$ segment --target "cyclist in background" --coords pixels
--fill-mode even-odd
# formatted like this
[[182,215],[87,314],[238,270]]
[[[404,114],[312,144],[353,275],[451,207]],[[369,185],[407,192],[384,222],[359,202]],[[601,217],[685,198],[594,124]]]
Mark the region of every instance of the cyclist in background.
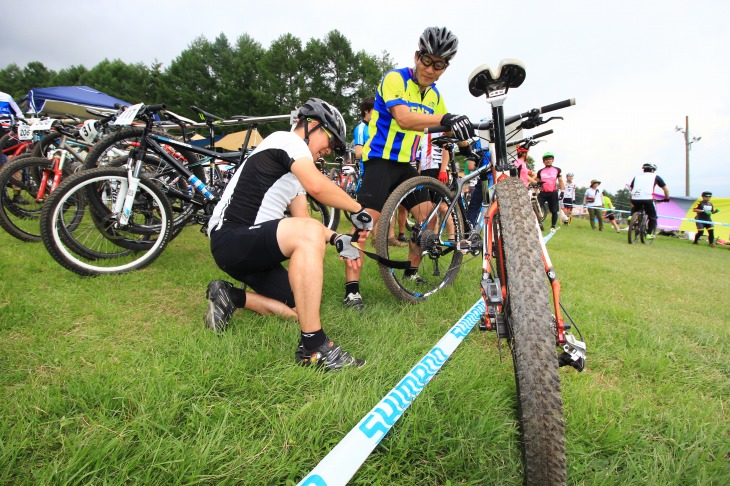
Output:
[[574,202],[576,195],[576,185],[573,181],[574,174],[570,172],[566,174],[566,181],[564,185],[564,188],[562,200],[563,205],[565,214],[567,218],[566,226],[571,224],[572,218],[572,210]]
[[24,120],[25,118],[21,110],[12,97],[12,96],[7,93],[0,91],[0,120],[7,121],[12,125],[15,121],[16,118]]
[[654,173],[658,167],[654,164],[646,163],[642,167],[642,172],[633,179],[630,185],[630,199],[632,207],[631,211],[632,215],[643,208],[649,219],[647,239],[653,239],[657,224],[657,213],[654,196],[654,187],[658,186],[664,191],[664,202],[669,201],[669,190],[662,178]]
[[[207,289],[208,308],[203,319],[208,328],[220,332],[224,330],[236,308],[245,308],[258,313],[298,318],[301,329],[301,337],[295,353],[295,363],[337,370],[345,366],[363,366],[365,361],[353,357],[328,338],[322,328],[320,315],[323,281],[323,260],[327,241],[335,247],[348,266],[360,266],[362,260],[349,235],[338,235],[308,215],[306,192],[325,204],[353,213],[350,218],[355,227],[364,231],[359,241],[364,241],[368,231],[372,229],[372,219],[362,206],[320,172],[314,163],[317,159],[345,146],[346,132],[344,120],[336,108],[318,98],[311,98],[299,108],[294,130],[274,132],[266,138],[236,170],[214,210],[209,223],[212,256],[219,268],[235,279],[244,283],[244,289],[236,288],[230,283],[222,280],[211,281]],[[281,263],[289,259],[288,271]],[[292,217],[284,217],[287,208]],[[246,292],[246,285],[256,292]]]
[[714,207],[710,200],[712,197],[712,193],[708,191],[702,192],[702,199],[693,210],[696,214],[695,219],[697,220],[696,224],[697,230],[693,244],[697,245],[701,236],[703,235],[703,230],[706,228],[708,232],[709,247],[713,248],[715,247],[714,238],[714,225],[712,221],[711,215],[719,212],[719,209],[714,208]]
[[543,205],[546,203],[551,214],[551,232],[554,232],[558,220],[559,210],[559,191],[564,191],[564,184],[562,178],[561,169],[553,166],[554,156],[551,152],[546,152],[542,158],[545,166],[537,172],[537,176],[538,182],[543,181],[540,194],[538,196],[538,204]]
[[360,173],[362,177],[364,170],[362,162],[362,155],[363,147],[369,138],[369,125],[374,105],[374,97],[366,97],[360,104],[360,112],[361,120],[355,127],[353,131],[353,142],[355,159],[355,163],[360,164]]
[[538,181],[535,177],[535,173],[531,170],[527,164],[527,157],[529,152],[529,148],[520,146],[518,146],[517,151],[518,156],[515,161],[515,165],[519,172],[518,173],[519,177],[528,188],[531,183],[534,184]]
[[[448,28],[428,27],[421,34],[414,57],[414,67],[395,69],[385,74],[376,91],[374,110],[369,124],[370,138],[363,148],[364,173],[358,199],[373,217],[373,222],[376,226],[386,199],[399,184],[419,174],[412,166],[424,129],[436,126],[446,126],[459,141],[465,141],[474,136],[474,130],[467,116],[448,113],[443,97],[436,86],[436,82],[443,75],[457,51],[458,39]],[[359,286],[361,267],[355,268],[348,266],[346,270],[346,281],[344,306],[362,310],[364,306]],[[405,270],[405,277],[418,279],[417,270],[421,255],[414,250],[409,257],[415,266]],[[467,143],[460,143],[460,153],[465,156],[471,153]]]

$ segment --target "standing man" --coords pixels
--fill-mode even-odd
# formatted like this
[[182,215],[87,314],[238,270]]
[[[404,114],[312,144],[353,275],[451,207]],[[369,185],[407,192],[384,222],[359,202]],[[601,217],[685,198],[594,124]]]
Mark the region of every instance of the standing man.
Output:
[[561,173],[561,169],[553,166],[554,156],[551,152],[546,152],[542,158],[545,166],[537,172],[537,178],[538,182],[542,181],[542,186],[540,194],[538,196],[538,204],[543,205],[546,203],[551,214],[551,232],[554,232],[558,220],[559,208],[559,196],[558,192],[564,190],[564,185]]
[[[413,67],[391,70],[385,74],[376,91],[374,109],[369,127],[370,138],[364,146],[363,155],[365,170],[358,199],[373,217],[373,225],[377,222],[387,197],[402,182],[419,174],[411,164],[415,157],[424,129],[429,127],[446,126],[461,142],[470,138],[475,134],[468,117],[448,113],[442,96],[436,86],[436,82],[446,70],[457,51],[459,39],[447,28],[429,27],[424,30],[419,39]],[[360,310],[364,308],[359,286],[361,266],[347,266],[345,297],[343,305]],[[417,278],[417,270],[421,257],[419,249],[411,242],[410,262],[416,262],[416,266],[405,270],[407,277]],[[414,212],[424,211],[427,200],[405,209]],[[464,156],[472,152],[465,142],[459,152]]]
[[566,181],[564,185],[564,188],[562,200],[564,209],[567,219],[566,225],[570,225],[572,218],[572,210],[574,202],[576,195],[576,185],[573,181],[574,174],[570,172],[566,174]]
[[353,140],[355,163],[360,164],[360,169],[361,177],[364,170],[362,162],[362,156],[363,148],[369,137],[369,125],[374,105],[374,97],[367,97],[360,103],[360,112],[361,120],[355,127],[353,131]]
[[703,235],[703,230],[706,228],[708,232],[709,247],[713,248],[715,247],[714,238],[714,224],[712,221],[711,215],[719,212],[719,209],[714,208],[714,207],[710,200],[712,197],[712,193],[708,191],[702,192],[702,199],[693,210],[696,214],[696,221],[697,232],[695,236],[693,244],[697,245],[701,236]]
[[659,186],[663,191],[665,196],[662,201],[666,202],[669,201],[669,190],[662,178],[655,174],[657,167],[655,164],[645,163],[642,167],[643,172],[635,177],[632,181],[630,185],[631,190],[630,199],[632,206],[632,215],[643,207],[649,219],[648,232],[647,239],[653,239],[657,224],[657,214],[654,196],[654,187]]
[[[295,363],[337,370],[345,366],[362,366],[366,361],[354,358],[327,337],[322,328],[320,316],[325,248],[327,242],[335,246],[348,268],[361,266],[360,254],[352,244],[352,236],[336,234],[308,215],[306,193],[326,205],[353,212],[350,219],[356,229],[362,230],[361,242],[372,228],[372,218],[363,208],[317,169],[313,162],[337,149],[344,149],[346,133],[344,120],[336,108],[318,98],[311,98],[299,108],[295,129],[289,132],[276,132],[268,136],[237,169],[216,206],[209,222],[211,249],[216,264],[231,277],[244,283],[244,289],[234,288],[230,282],[215,279],[207,286],[208,307],[203,321],[210,329],[220,332],[224,330],[236,308],[245,308],[259,313],[298,318],[301,328],[301,337],[295,353]],[[289,259],[289,271],[280,263]],[[283,217],[288,208],[292,217]],[[245,291],[248,285],[255,293]]]
[[599,231],[603,231],[603,213],[602,209],[604,203],[602,190],[598,188],[602,181],[595,179],[590,182],[590,187],[585,191],[583,205],[587,208],[592,230],[596,230],[596,218],[599,226]]

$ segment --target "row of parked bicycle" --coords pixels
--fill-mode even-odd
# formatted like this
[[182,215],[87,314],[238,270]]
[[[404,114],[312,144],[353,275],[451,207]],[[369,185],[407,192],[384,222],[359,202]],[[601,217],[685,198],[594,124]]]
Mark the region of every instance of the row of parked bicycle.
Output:
[[[67,269],[85,276],[120,273],[144,267],[156,259],[168,244],[187,225],[193,223],[205,224],[228,179],[228,174],[243,160],[251,134],[262,123],[290,120],[291,115],[263,117],[236,117],[226,120],[196,107],[191,107],[203,122],[196,122],[166,110],[164,106],[138,104],[111,114],[90,111],[101,119],[83,121],[73,118],[36,120],[31,124],[20,120],[0,141],[3,163],[0,173],[0,224],[8,233],[25,242],[43,242],[52,257]],[[214,150],[215,131],[223,124],[245,124],[249,129],[241,151],[222,153]],[[191,144],[191,128],[207,127],[209,133],[208,148]],[[312,202],[313,214],[329,219],[329,212]],[[171,136],[171,129],[177,130],[181,135]]]

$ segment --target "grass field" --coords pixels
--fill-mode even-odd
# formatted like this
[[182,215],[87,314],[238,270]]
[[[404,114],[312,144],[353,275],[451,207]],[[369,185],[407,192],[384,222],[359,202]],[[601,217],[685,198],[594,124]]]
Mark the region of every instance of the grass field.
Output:
[[[367,261],[362,287],[367,306],[363,314],[341,309],[345,273],[329,247],[322,312],[326,332],[349,351],[368,360],[365,368],[327,374],[294,366],[293,356],[300,332],[294,322],[237,311],[228,332],[218,337],[202,326],[207,281],[223,276],[211,260],[206,238],[190,226],[150,268],[125,275],[84,279],[64,270],[47,255],[42,245],[23,244],[0,233],[0,484],[296,484],[412,368],[479,297],[479,262],[473,259],[462,270],[454,285],[423,304],[411,306],[396,302],[386,290],[373,263]],[[688,241],[659,236],[653,246],[627,245],[625,233],[591,231],[585,222],[562,228],[547,245],[563,286],[562,300],[586,337],[589,354],[585,373],[560,369],[566,415],[569,484],[730,485],[730,302],[729,247],[692,246]],[[501,360],[494,335],[474,330],[367,460],[350,484],[363,485],[521,484],[521,475],[512,363],[505,349]]]

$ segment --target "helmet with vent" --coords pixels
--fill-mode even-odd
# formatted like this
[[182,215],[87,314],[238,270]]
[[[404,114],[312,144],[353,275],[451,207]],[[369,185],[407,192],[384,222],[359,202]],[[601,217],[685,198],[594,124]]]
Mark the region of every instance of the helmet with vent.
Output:
[[429,27],[424,30],[419,39],[419,50],[424,53],[440,57],[449,62],[455,56],[458,48],[458,39],[450,30],[444,27]]
[[309,118],[318,120],[325,129],[332,133],[336,140],[336,148],[343,149],[346,143],[346,129],[345,122],[340,112],[332,105],[318,98],[309,98],[298,110],[297,118]]

